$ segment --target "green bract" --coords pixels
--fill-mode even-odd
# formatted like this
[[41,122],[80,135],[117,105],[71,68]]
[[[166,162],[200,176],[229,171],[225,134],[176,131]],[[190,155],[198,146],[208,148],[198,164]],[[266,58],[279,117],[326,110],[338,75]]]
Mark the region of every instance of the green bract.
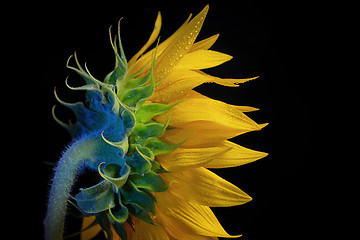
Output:
[[[80,65],[75,53],[74,57],[77,68],[70,65],[71,56],[67,63],[67,67],[77,72],[85,80],[86,85],[74,88],[65,83],[72,90],[86,90],[86,102],[70,104],[60,100],[55,92],[56,99],[63,105],[71,109],[75,114],[77,121],[71,125],[66,124],[58,120],[53,112],[55,120],[68,130],[75,142],[91,140],[91,146],[81,150],[74,150],[73,155],[81,155],[77,161],[86,169],[98,172],[102,180],[93,186],[81,189],[73,198],[75,201],[71,203],[76,206],[84,216],[95,216],[98,222],[108,234],[110,240],[112,235],[110,228],[111,224],[122,239],[127,239],[122,223],[126,221],[132,226],[130,215],[151,224],[155,224],[149,214],[156,215],[155,207],[156,199],[151,192],[159,192],[166,191],[168,187],[158,174],[166,172],[155,159],[155,155],[168,153],[177,148],[180,144],[175,145],[159,139],[166,129],[169,123],[161,124],[151,120],[155,116],[167,112],[172,106],[163,104],[146,102],[153,94],[155,89],[155,82],[153,74],[154,60],[150,62],[152,66],[146,75],[138,77],[142,72],[128,77],[127,61],[124,54],[119,36],[119,50],[112,40],[110,31],[110,41],[116,57],[115,69],[107,75],[104,81],[97,80],[90,73],[85,65],[85,69]],[[53,184],[57,184],[55,178]]]

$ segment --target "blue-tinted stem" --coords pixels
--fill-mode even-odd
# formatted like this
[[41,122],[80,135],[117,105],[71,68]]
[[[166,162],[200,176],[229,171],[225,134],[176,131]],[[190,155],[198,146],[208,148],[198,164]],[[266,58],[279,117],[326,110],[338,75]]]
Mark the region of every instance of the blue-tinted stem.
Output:
[[62,240],[63,238],[64,224],[68,200],[72,186],[74,182],[79,169],[85,160],[93,160],[98,144],[98,140],[94,137],[84,137],[72,143],[63,154],[56,168],[50,191],[47,212],[44,222],[45,234],[45,240]]

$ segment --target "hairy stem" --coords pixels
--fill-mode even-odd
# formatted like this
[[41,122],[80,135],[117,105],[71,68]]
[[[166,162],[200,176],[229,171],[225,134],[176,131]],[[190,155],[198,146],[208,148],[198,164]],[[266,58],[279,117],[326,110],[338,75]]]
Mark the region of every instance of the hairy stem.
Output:
[[98,140],[94,137],[84,137],[74,142],[63,154],[56,168],[50,191],[47,212],[44,222],[45,232],[45,240],[62,240],[63,238],[64,224],[67,207],[67,203],[70,193],[73,184],[80,166],[84,163],[85,160],[94,159],[94,155],[98,145]]

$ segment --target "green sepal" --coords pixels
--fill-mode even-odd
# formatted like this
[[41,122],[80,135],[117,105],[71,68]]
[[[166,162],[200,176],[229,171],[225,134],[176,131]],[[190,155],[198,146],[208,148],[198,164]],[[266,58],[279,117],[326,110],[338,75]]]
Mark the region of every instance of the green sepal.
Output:
[[127,134],[125,134],[122,140],[118,142],[113,142],[106,139],[103,134],[104,130],[103,132],[101,132],[102,139],[107,143],[112,146],[119,148],[122,152],[122,156],[123,158],[128,151],[129,147],[129,143],[128,139]]
[[[126,85],[125,83],[124,89],[127,90],[134,89],[144,85],[148,82],[149,82],[150,78],[149,74],[146,75],[142,77],[132,78],[127,78]],[[124,91],[123,95],[125,93]]]
[[87,84],[91,84],[94,83],[92,76],[85,72],[84,70],[79,63],[78,59],[77,58],[76,52],[75,51],[74,56],[78,69],[69,65],[70,60],[73,56],[71,55],[68,59],[66,65],[66,67],[70,69],[75,71],[76,72],[84,79]]
[[152,171],[149,171],[142,176],[142,175],[138,175],[136,174],[129,176],[129,181],[133,182],[138,188],[143,188],[156,192],[162,192],[167,190],[168,188],[165,183],[163,179],[156,173]]
[[127,233],[122,223],[116,222],[117,221],[113,222],[112,221],[112,225],[116,233],[117,233],[121,240],[125,240],[129,239],[127,237]]
[[[126,156],[126,163],[132,167],[132,172],[138,173],[139,174],[143,174],[151,169],[151,163],[149,162],[152,160],[147,158],[152,156],[150,156],[145,155],[151,152],[150,150],[148,151],[144,150],[147,148],[142,147],[139,145],[135,145],[131,144],[128,152],[132,152],[132,154]],[[138,149],[136,151],[135,147],[136,148]],[[154,155],[152,155],[153,157],[154,159]]]
[[111,215],[112,219],[116,221],[116,222],[123,223],[128,219],[129,214],[128,209],[122,204],[121,195],[119,191],[117,195],[118,197],[118,203],[113,209],[109,208],[109,214]]
[[[125,104],[130,107],[137,108],[137,109],[149,98],[153,95],[155,88],[155,84],[154,77],[150,75],[150,84],[132,89],[126,91],[122,97],[121,101]],[[151,71],[148,75],[150,74],[152,75]]]
[[121,194],[124,199],[124,204],[135,204],[140,207],[147,212],[151,212],[151,213],[155,214],[155,207],[154,203],[152,199],[149,195],[138,189],[135,185],[135,184],[130,181],[128,181],[120,190]]
[[140,207],[135,204],[130,204],[128,207],[130,213],[137,218],[147,223],[157,226],[160,226],[154,222],[147,212]]
[[120,115],[123,121],[124,126],[126,130],[126,132],[129,136],[131,134],[134,128],[136,123],[136,119],[135,115],[130,109],[124,108],[123,108]]
[[91,129],[95,129],[99,127],[99,126],[102,122],[101,120],[101,116],[98,112],[90,111],[86,108],[82,102],[72,103],[68,103],[61,100],[58,96],[56,92],[56,89],[54,89],[54,94],[57,101],[64,106],[72,110],[77,120],[76,123],[71,125],[64,123],[57,119],[54,113],[54,108],[53,111],[53,116],[56,121],[61,125],[68,130],[72,137],[76,137],[85,133],[88,133]]
[[165,131],[168,123],[164,125],[156,122],[149,122],[151,123],[143,124],[136,124],[130,137],[130,141],[131,143],[135,143],[143,145],[146,141],[147,139],[152,138],[157,138],[161,136]]
[[103,211],[108,210],[109,206],[114,208],[115,204],[114,195],[112,189],[112,184],[106,181],[101,181],[101,182],[89,188],[80,188],[80,191],[75,197],[77,204],[82,211],[88,214],[95,214]]
[[96,215],[96,220],[97,220],[99,224],[106,233],[107,235],[107,240],[112,240],[113,238],[113,236],[111,228],[111,223],[109,219],[110,219],[107,214],[103,213],[102,214]]
[[115,192],[119,192],[118,191],[126,182],[129,176],[130,172],[130,167],[127,165],[121,166],[115,163],[107,164],[103,167],[101,167],[104,162],[103,162],[98,165],[98,171],[102,178],[106,181],[110,182],[113,186],[115,188]]
[[116,85],[118,81],[119,83],[124,80],[123,79],[125,71],[123,68],[118,65],[119,66],[116,66],[114,70],[106,77],[104,82],[114,85]]
[[136,112],[135,114],[137,122],[140,123],[145,123],[149,121],[155,116],[166,113],[169,110],[176,105],[167,105],[159,103],[144,103]]
[[178,144],[172,144],[165,141],[161,140],[157,138],[152,138],[154,139],[148,139],[146,142],[145,146],[149,149],[156,155],[169,153],[173,151],[177,148],[182,144],[182,142]]
[[69,89],[77,91],[95,91],[101,93],[102,93],[98,85],[96,84],[88,84],[78,87],[71,87],[68,83],[68,78],[67,79],[66,77],[65,84]]
[[158,174],[163,173],[168,173],[168,171],[164,169],[158,161],[153,161],[151,162],[152,166],[151,171],[152,171]]
[[[127,71],[127,63],[126,58],[123,51],[122,44],[120,39],[120,35],[119,35],[120,55],[119,55],[115,40],[114,42],[112,41],[111,32],[111,26],[109,29],[109,36],[111,45],[115,54],[116,66],[112,74],[107,80],[108,83],[118,86],[118,82],[121,81],[123,81]],[[119,24],[120,26],[120,21]]]
[[154,160],[155,156],[154,154],[149,148],[138,145],[135,145],[139,154],[145,159],[150,162]]

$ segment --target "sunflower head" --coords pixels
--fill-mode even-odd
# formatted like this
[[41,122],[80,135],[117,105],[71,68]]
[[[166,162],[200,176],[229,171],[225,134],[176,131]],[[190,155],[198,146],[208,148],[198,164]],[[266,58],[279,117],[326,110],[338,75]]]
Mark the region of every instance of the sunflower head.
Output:
[[158,138],[167,130],[169,121],[163,124],[153,121],[153,117],[167,112],[173,105],[149,102],[148,99],[154,94],[155,88],[154,66],[155,62],[155,52],[152,58],[147,64],[150,68],[147,73],[142,70],[130,75],[128,71],[128,64],[122,48],[121,41],[119,36],[119,49],[116,43],[112,41],[110,31],[110,41],[116,58],[115,69],[105,77],[104,81],[100,81],[94,78],[85,65],[85,69],[80,65],[75,53],[76,68],[69,65],[71,56],[66,66],[78,73],[85,80],[86,85],[75,88],[71,87],[66,83],[71,90],[86,90],[86,103],[69,104],[61,100],[55,95],[59,102],[73,111],[77,119],[75,124],[69,125],[61,122],[53,115],[56,121],[66,128],[74,139],[93,136],[98,141],[94,158],[87,160],[85,164],[87,168],[97,170],[102,179],[100,182],[88,188],[81,188],[79,193],[74,198],[76,206],[84,216],[95,216],[104,229],[109,231],[110,223],[119,235],[124,237],[124,231],[121,225],[126,221],[132,226],[130,215],[150,224],[155,224],[149,214],[156,215],[155,206],[156,199],[152,192],[159,192],[166,191],[168,187],[158,174],[167,172],[155,159],[156,155],[169,153],[174,150],[182,143],[172,144]]
[[[109,239],[152,239],[155,235],[162,239],[193,239],[209,239],[213,237],[237,237],[227,234],[208,207],[231,206],[242,204],[251,200],[248,195],[235,186],[206,169],[238,166],[266,156],[266,154],[242,147],[228,141],[232,137],[251,131],[258,130],[265,126],[257,124],[243,113],[256,110],[255,108],[231,105],[208,98],[191,89],[203,83],[212,82],[225,86],[234,87],[243,82],[257,78],[241,79],[223,79],[208,75],[200,70],[219,65],[231,59],[229,55],[209,50],[218,37],[218,34],[194,44],[208,11],[208,5],[190,21],[191,15],[173,35],[150,51],[146,52],[158,37],[161,25],[161,16],[159,12],[152,35],[142,49],[127,62],[120,39],[120,21],[118,27],[118,40],[113,40],[110,27],[110,43],[115,55],[115,68],[101,81],[92,76],[86,66],[82,67],[76,55],[68,60],[67,67],[78,73],[85,81],[85,85],[78,87],[72,87],[66,82],[69,89],[86,91],[86,102],[68,103],[61,100],[55,91],[55,96],[60,103],[74,111],[77,121],[73,124],[67,124],[58,120],[53,109],[53,115],[56,121],[68,130],[75,142],[64,155],[57,167],[52,188],[50,194],[49,209],[59,201],[55,196],[59,185],[64,184],[56,175],[70,175],[76,178],[74,172],[81,168],[97,173],[100,180],[90,187],[80,188],[70,202],[84,216],[84,232],[81,239],[89,239],[96,234],[86,230],[97,224],[95,233],[103,229]],[[46,224],[51,225],[50,221],[57,218],[50,213],[46,219]],[[68,174],[66,162],[73,166]],[[70,64],[74,58],[76,67]]]

